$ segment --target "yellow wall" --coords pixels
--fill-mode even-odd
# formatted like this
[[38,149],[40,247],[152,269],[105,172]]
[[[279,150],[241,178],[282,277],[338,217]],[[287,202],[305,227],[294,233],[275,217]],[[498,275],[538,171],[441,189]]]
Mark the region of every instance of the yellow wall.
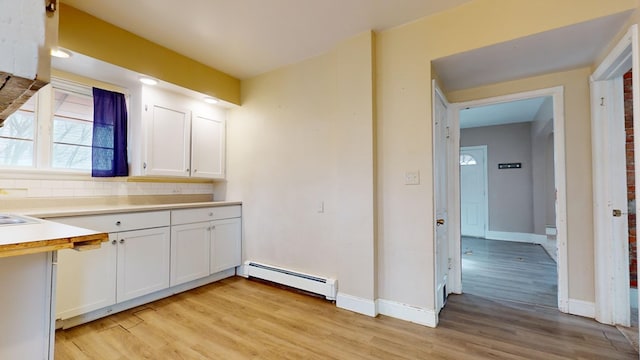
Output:
[[[637,0],[616,0],[612,1],[586,0],[477,0],[448,11],[379,33],[377,37],[377,123],[378,135],[379,271],[378,297],[429,309],[434,309],[433,186],[431,96],[431,61],[438,58],[502,42],[636,8]],[[590,233],[577,228],[584,220],[584,211],[575,212],[575,208],[590,198],[591,192],[587,183],[570,183],[569,187],[573,186],[568,201],[574,204],[568,215],[570,242],[590,244],[592,239],[581,240],[575,237],[583,234],[589,238]],[[570,276],[570,297],[586,301],[593,301],[593,274],[571,271]],[[404,186],[403,175],[408,170],[420,170],[421,186]],[[578,147],[584,151],[580,163],[590,164],[590,149],[583,144]],[[569,169],[568,180],[574,181],[584,174],[584,170]],[[584,110],[587,120],[583,118],[585,129],[578,129],[578,137],[589,139],[583,132],[588,130],[588,107]],[[585,104],[589,94],[581,92],[573,96],[584,97]],[[592,265],[577,266],[572,263],[573,268],[591,269]],[[583,261],[592,263],[592,257]],[[568,261],[575,262],[577,258],[573,257]]]
[[234,104],[240,104],[240,80],[177,53],[103,21],[67,5],[60,3],[59,34],[59,46],[116,65],[221,99]]
[[[375,295],[374,180],[373,110],[373,33],[367,32],[340,44],[325,54],[242,82],[243,106],[230,110],[227,126],[227,169],[226,198],[243,200],[244,250],[245,259],[338,279],[340,293],[364,299],[372,308]],[[324,212],[317,211],[323,201]],[[340,307],[343,299],[339,297],[337,302]]]

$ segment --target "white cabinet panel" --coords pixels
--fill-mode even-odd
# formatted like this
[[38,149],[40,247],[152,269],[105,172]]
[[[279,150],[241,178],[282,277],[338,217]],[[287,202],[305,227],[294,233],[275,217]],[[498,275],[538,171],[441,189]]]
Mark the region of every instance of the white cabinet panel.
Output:
[[155,211],[151,212],[125,213],[100,215],[80,216],[56,218],[51,220],[69,225],[76,226],[109,233],[157,227],[168,226],[170,223],[170,211]]
[[52,279],[53,267],[51,259],[52,253],[48,252],[20,256],[0,258],[0,320],[0,359],[53,359],[53,355],[50,356],[50,337],[52,328],[51,309]]
[[173,286],[201,278],[209,275],[209,266],[210,240],[211,224],[208,222],[202,222],[193,224],[179,225],[171,226],[171,278],[170,285]]
[[190,128],[191,114],[189,110],[164,106],[151,103],[153,104],[145,104],[145,113],[150,113],[146,116],[147,122],[146,175],[153,175],[176,176],[185,177],[190,175],[189,167],[190,161]]
[[117,234],[110,234],[109,243],[103,243],[100,249],[88,251],[80,251],[66,250],[58,251],[58,267],[56,292],[57,296],[56,307],[56,319],[66,319],[111,305],[116,303],[116,278]]
[[118,234],[118,241],[119,245],[118,252],[117,275],[117,301],[121,302],[164,289],[169,287],[170,251],[170,232],[169,227],[123,232]]
[[210,273],[214,273],[241,265],[241,218],[232,218],[234,219],[218,220],[212,222],[211,257]]
[[225,154],[225,123],[223,119],[218,119],[201,114],[198,114],[193,117],[192,128],[192,149],[191,176],[202,178],[224,178]]
[[183,224],[207,221],[231,218],[240,217],[241,215],[241,205],[234,205],[232,206],[224,206],[204,208],[184,209],[171,211],[171,225]]

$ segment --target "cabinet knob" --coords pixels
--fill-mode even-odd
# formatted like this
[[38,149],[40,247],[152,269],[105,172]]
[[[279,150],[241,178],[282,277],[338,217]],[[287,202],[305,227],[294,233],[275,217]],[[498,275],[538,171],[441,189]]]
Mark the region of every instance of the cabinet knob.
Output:
[[211,231],[211,227],[207,227],[206,229],[207,231]]
[[185,171],[185,172],[189,172],[190,170],[188,167]]
[[125,239],[120,239],[119,243],[120,241],[120,244],[124,244],[125,243]]
[[212,226],[211,229],[214,230],[216,229],[216,226]]
[[115,240],[112,240],[111,244],[114,245],[118,244],[116,243],[118,242],[114,239]]
[[199,170],[196,169],[194,169],[194,173],[195,173]]
[[212,217],[213,216],[213,212],[210,212],[208,216]]
[[115,224],[116,226],[120,226],[121,225],[121,221],[116,221]]

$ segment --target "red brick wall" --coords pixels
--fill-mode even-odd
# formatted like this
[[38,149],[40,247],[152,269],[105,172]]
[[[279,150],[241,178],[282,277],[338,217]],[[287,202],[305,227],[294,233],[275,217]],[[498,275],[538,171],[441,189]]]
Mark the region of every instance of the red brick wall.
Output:
[[[632,81],[631,70],[624,75],[624,95],[625,117],[626,145],[627,181],[628,202],[635,200],[635,175],[634,152],[633,119],[633,104]],[[637,288],[637,261],[636,238],[636,214],[630,211],[628,217],[629,230],[630,282],[631,287]]]

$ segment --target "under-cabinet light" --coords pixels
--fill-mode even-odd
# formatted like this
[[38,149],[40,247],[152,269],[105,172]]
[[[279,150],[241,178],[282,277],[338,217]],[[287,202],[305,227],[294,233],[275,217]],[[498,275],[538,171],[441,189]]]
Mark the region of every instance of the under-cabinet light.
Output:
[[207,103],[212,104],[216,104],[220,101],[218,99],[211,97],[205,97],[204,100]]
[[51,56],[53,56],[59,58],[68,58],[72,55],[70,51],[65,50],[61,48],[52,48],[50,52]]
[[158,81],[155,79],[148,77],[140,77],[139,80],[142,83],[146,85],[157,85]]

